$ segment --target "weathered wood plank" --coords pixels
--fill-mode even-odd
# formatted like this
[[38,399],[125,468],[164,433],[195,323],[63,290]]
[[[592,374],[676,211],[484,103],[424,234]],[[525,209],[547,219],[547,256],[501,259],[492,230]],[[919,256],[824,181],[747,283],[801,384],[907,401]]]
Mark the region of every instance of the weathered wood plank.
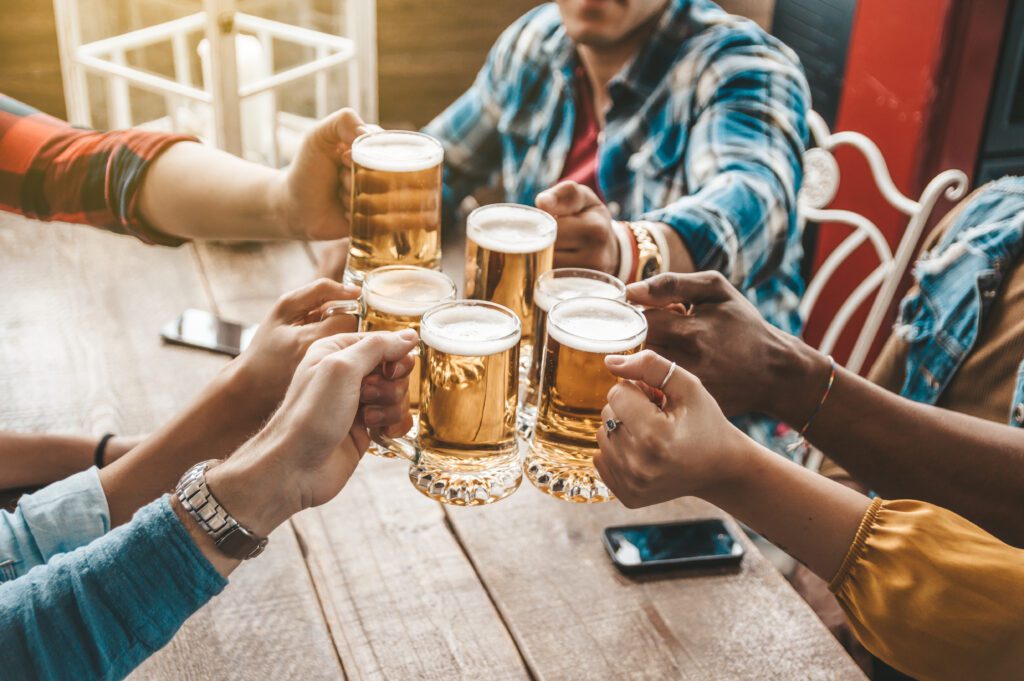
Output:
[[521,657],[465,555],[447,527],[440,506],[420,494],[410,485],[404,463],[366,456],[358,472],[338,498],[320,508],[304,512],[293,520],[322,600],[333,635],[350,679],[486,679],[497,681],[529,678]]
[[[0,311],[0,427],[31,431],[148,432],[176,410],[224,365],[217,355],[162,344],[158,328],[188,307],[208,307],[189,248],[173,250],[147,247],[132,240],[67,225],[43,225],[12,216],[0,216],[0,289],[6,293]],[[186,623],[173,641],[133,673],[135,679],[246,679],[269,678],[335,679],[342,676],[319,605],[290,525],[275,533],[265,556],[236,570],[227,589]]]
[[615,502],[592,506],[573,505],[547,497],[525,483],[510,499],[479,509],[445,508],[451,523],[518,644],[535,678],[548,680],[605,678],[656,679],[864,679],[860,671],[803,601],[749,542],[745,542],[748,552],[739,571],[685,576],[677,574],[635,579],[622,576],[611,563],[600,540],[602,528],[613,525],[720,516],[722,512],[697,499],[686,499],[633,512]]
[[[323,507],[307,511],[292,519],[345,671],[349,679],[486,678],[497,680],[528,678],[520,656],[464,554],[452,535],[439,506],[417,493],[407,479],[406,464],[367,457],[339,497]],[[311,256],[317,249],[294,244],[269,244],[263,247],[203,245],[197,251],[219,314],[249,322],[259,320],[280,293],[312,279],[314,270]]]

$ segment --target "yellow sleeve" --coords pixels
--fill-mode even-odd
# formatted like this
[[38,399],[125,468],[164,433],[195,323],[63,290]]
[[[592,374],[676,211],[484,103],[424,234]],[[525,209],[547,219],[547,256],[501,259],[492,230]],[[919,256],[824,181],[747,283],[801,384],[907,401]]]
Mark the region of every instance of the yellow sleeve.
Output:
[[876,498],[866,513],[849,552],[829,586],[836,595],[857,637],[868,650],[894,667],[919,679],[1004,679],[1024,677],[1024,550],[1013,548],[954,513],[926,503],[906,500],[884,501]]

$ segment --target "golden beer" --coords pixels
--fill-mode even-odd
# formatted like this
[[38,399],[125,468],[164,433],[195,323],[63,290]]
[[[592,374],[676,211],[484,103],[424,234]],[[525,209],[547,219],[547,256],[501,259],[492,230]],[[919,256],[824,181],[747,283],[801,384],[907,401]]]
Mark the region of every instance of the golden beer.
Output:
[[513,310],[521,319],[523,332],[523,357],[529,354],[533,341],[533,297],[534,285],[539,276],[551,269],[553,261],[557,224],[552,216],[538,209],[516,204],[492,204],[475,209],[467,218],[467,254],[465,292],[467,298],[492,301]]
[[521,469],[515,427],[518,393],[518,351],[522,325],[512,310],[487,302],[465,300],[438,306],[425,313],[420,325],[422,373],[420,391],[419,431],[415,439],[374,437],[382,444],[402,447],[413,462],[409,471],[411,481],[424,494],[445,503],[456,505],[476,505],[492,503],[506,497],[517,489],[521,481]]
[[532,425],[538,402],[544,344],[547,336],[546,326],[548,313],[553,306],[563,300],[581,297],[595,297],[626,301],[625,285],[614,276],[599,271],[580,268],[560,268],[546,272],[539,277],[534,288],[533,335],[534,348],[520,398],[521,432],[527,432]]
[[647,333],[646,318],[637,310],[622,301],[590,297],[565,300],[554,305],[548,314],[547,333],[541,370],[540,399],[534,436],[524,467],[532,483],[544,492],[569,501],[588,503],[610,500],[613,496],[593,468],[593,456],[598,450],[596,435],[601,425],[601,412],[607,401],[607,393],[617,380],[604,366],[604,357],[610,354],[632,354],[642,349]]
[[[410,327],[419,331],[421,317],[428,310],[440,304],[454,300],[456,295],[455,285],[447,275],[441,272],[413,266],[398,265],[378,268],[369,273],[363,283],[360,306],[361,316],[360,331],[399,331]],[[409,376],[409,406],[415,422],[418,416],[421,373],[420,353],[416,353],[414,367]],[[391,458],[397,454],[374,443],[369,449],[372,454]]]
[[403,264],[439,269],[441,256],[441,204],[443,148],[437,140],[419,133],[402,131],[380,131],[363,135],[356,139],[352,146],[351,241],[345,277],[346,282],[360,282],[368,272],[380,266]]

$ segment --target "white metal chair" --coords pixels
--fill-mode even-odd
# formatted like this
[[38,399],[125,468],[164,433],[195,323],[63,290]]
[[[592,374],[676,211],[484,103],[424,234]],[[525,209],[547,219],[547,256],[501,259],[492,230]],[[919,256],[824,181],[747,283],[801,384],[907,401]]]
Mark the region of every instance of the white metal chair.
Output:
[[[830,354],[855,313],[873,292],[877,291],[864,324],[857,334],[851,354],[845,365],[851,371],[860,372],[894,298],[937,200],[942,195],[953,201],[963,198],[968,188],[968,178],[959,170],[946,170],[931,180],[916,201],[901,193],[894,184],[885,161],[877,145],[863,134],[848,131],[831,133],[823,119],[813,110],[807,119],[815,146],[804,154],[804,180],[798,199],[798,218],[804,226],[807,222],[848,224],[853,230],[827,257],[810,281],[800,306],[801,315],[806,321],[813,313],[822,291],[847,259],[865,242],[870,242],[879,260],[878,265],[856,285],[831,318],[819,346],[822,352]],[[887,239],[872,221],[853,211],[827,208],[836,195],[840,179],[839,166],[832,152],[840,146],[849,146],[859,151],[866,159],[876,184],[883,198],[909,219],[894,252]],[[812,448],[803,464],[814,471],[821,467],[822,453]]]
[[[328,87],[341,81],[331,79],[345,69],[346,103],[357,108],[368,120],[377,120],[376,38],[376,0],[343,0],[346,37],[236,11],[236,0],[202,0],[202,11],[114,36],[83,44],[78,0],[53,0],[69,121],[90,127],[92,110],[86,74],[90,73],[105,77],[109,119],[113,127],[145,126],[186,133],[180,114],[197,105],[212,107],[209,140],[217,147],[243,156],[243,106],[257,101],[246,112],[262,111],[269,120],[256,122],[256,128],[270,126],[275,133],[268,135],[264,161],[275,166],[282,162],[279,138],[280,131],[300,132],[317,120],[278,110],[277,91],[284,86],[306,78],[314,79],[316,118],[328,114]],[[126,59],[129,51],[169,41],[173,56],[173,78],[131,66]],[[133,121],[129,85],[166,97],[168,116],[154,121]],[[311,48],[313,59],[274,73],[274,41],[281,41]],[[207,75],[202,88],[193,84],[188,39],[196,31],[205,34],[204,57]]]
[[[866,242],[870,242],[880,262],[849,294],[830,321],[819,345],[821,352],[831,353],[858,308],[877,290],[863,327],[859,330],[850,356],[845,365],[850,371],[860,371],[896,294],[900,280],[906,271],[937,200],[942,195],[953,201],[963,198],[968,188],[968,178],[959,170],[946,170],[931,180],[916,202],[896,188],[878,146],[863,134],[848,131],[832,133],[819,115],[813,111],[807,116],[814,146],[803,155],[804,177],[798,200],[798,218],[801,222],[838,223],[851,226],[852,231],[827,257],[809,283],[800,307],[803,319],[809,319],[823,290],[848,257]],[[883,198],[909,219],[894,251],[878,227],[866,217],[852,211],[827,208],[836,195],[840,179],[839,167],[832,152],[843,145],[859,151],[867,160],[873,177]]]

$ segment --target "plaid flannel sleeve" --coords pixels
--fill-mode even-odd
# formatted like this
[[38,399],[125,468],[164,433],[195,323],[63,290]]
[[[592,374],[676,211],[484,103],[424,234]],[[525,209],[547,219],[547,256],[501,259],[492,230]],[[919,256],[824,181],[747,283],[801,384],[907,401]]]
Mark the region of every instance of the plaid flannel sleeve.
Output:
[[529,14],[499,36],[471,87],[422,130],[442,142],[445,152],[444,166],[443,219],[445,224],[451,224],[462,201],[475,190],[492,182],[501,170],[502,156],[499,122],[503,106],[503,94],[515,63],[521,63],[523,55],[515,49],[521,26]]
[[806,116],[809,99],[807,83],[796,58],[782,48],[749,39],[723,46],[708,62],[697,83],[696,97],[699,113],[691,133],[682,169],[690,194],[662,208],[645,214],[642,219],[667,223],[681,235],[698,269],[718,269],[740,288],[756,287],[774,274],[782,262],[788,242],[797,236],[796,197],[802,174],[802,155],[807,141]]
[[184,240],[161,232],[147,223],[139,213],[138,198],[143,179],[151,163],[170,146],[180,141],[196,141],[192,137],[134,130],[100,132],[75,128],[60,120],[37,111],[0,93],[0,209],[19,213],[38,220],[57,220],[93,225],[116,233],[134,236],[147,243],[173,246],[182,244]]

